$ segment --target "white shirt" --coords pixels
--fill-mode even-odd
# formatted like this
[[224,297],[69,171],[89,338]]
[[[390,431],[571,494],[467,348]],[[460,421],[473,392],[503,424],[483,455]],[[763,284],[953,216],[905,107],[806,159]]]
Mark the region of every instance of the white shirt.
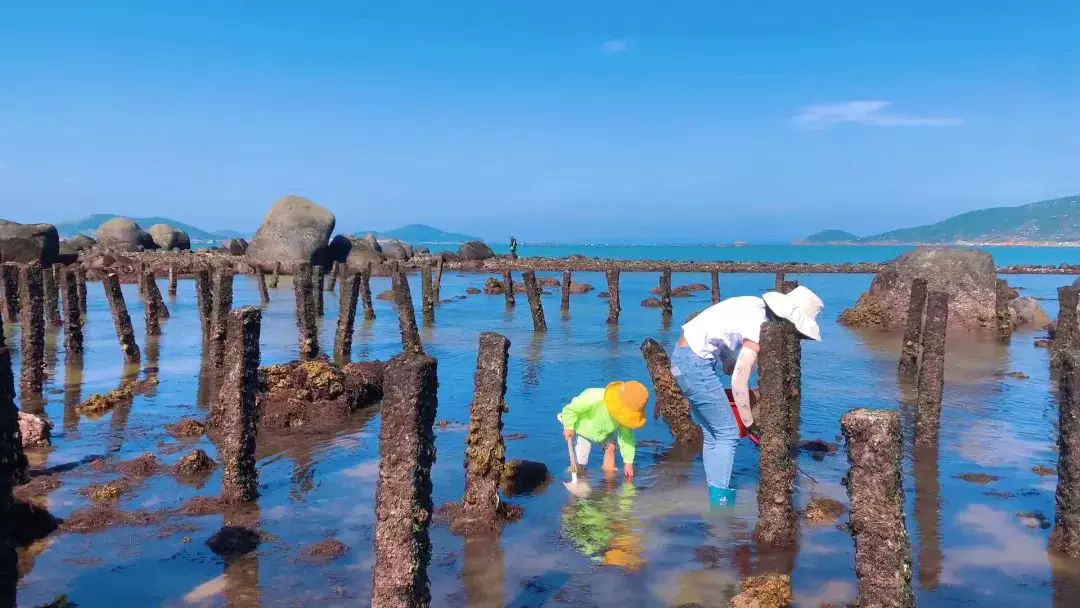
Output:
[[682,326],[683,334],[691,350],[700,357],[707,359],[729,356],[733,358],[745,340],[759,342],[761,325],[767,320],[765,301],[761,298],[754,296],[742,296],[727,299],[713,305]]

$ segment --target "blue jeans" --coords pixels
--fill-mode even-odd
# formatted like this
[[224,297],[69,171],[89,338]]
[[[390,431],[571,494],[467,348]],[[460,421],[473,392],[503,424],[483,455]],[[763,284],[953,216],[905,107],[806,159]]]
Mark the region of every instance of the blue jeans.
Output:
[[708,486],[724,489],[729,489],[735,451],[739,438],[738,426],[718,373],[713,367],[720,362],[699,357],[689,347],[677,346],[672,353],[672,372],[678,385],[690,402],[691,418],[703,429],[703,459]]

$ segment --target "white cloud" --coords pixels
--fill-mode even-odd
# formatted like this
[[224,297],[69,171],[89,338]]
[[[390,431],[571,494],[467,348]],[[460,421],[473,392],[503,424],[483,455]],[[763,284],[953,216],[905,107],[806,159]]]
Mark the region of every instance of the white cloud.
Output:
[[607,55],[615,55],[625,53],[630,51],[630,42],[626,39],[613,39],[601,43],[600,48],[601,52]]
[[801,109],[792,120],[799,126],[809,128],[824,128],[837,124],[849,123],[874,126],[952,126],[965,124],[962,118],[918,115],[908,115],[889,112],[890,102],[877,100],[857,100],[844,102],[812,105]]

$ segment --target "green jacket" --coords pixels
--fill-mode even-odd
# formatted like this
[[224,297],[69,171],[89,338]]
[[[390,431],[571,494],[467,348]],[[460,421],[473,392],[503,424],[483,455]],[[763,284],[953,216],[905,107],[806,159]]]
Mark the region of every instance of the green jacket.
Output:
[[624,463],[633,464],[636,448],[636,441],[632,430],[619,424],[611,417],[603,400],[605,388],[590,388],[583,391],[561,410],[557,417],[566,429],[573,430],[576,434],[593,443],[601,443],[617,431],[617,444]]

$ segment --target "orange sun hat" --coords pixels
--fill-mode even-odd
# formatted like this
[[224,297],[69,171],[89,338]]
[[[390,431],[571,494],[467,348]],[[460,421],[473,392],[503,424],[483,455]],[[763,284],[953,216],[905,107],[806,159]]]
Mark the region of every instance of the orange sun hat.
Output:
[[627,382],[613,382],[606,387],[604,395],[604,401],[609,413],[614,420],[621,425],[631,429],[641,429],[646,423],[645,410],[649,397],[648,389],[642,384],[636,381]]

